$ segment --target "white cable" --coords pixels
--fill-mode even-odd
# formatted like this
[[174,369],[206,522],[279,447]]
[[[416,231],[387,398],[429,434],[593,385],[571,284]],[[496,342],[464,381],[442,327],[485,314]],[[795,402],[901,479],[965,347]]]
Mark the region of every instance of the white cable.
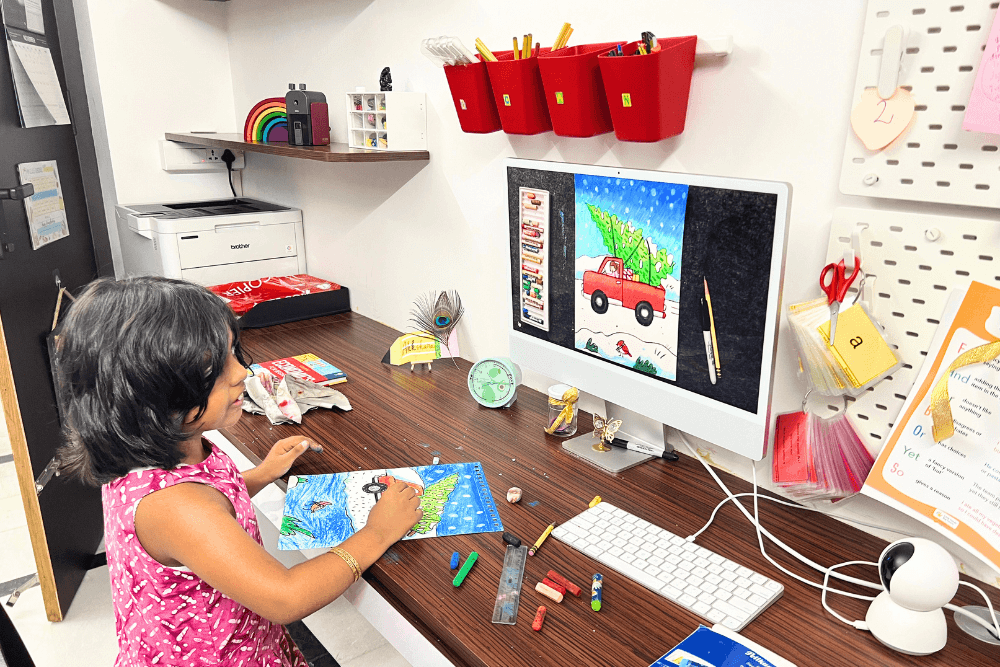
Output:
[[851,561],[831,566],[824,575],[823,588],[821,598],[822,606],[832,615],[846,624],[850,625],[856,629],[865,630],[869,630],[866,622],[862,620],[855,621],[851,621],[842,616],[831,608],[827,602],[827,594],[828,590],[835,590],[829,588],[829,581],[830,575],[835,569],[850,565],[870,565],[878,568],[878,563],[863,561]]
[[[682,441],[694,457],[703,465],[719,486],[756,528],[776,545],[798,560],[821,573],[825,573],[828,569],[802,555],[787,545],[758,523],[741,502],[737,500],[708,463],[699,456],[687,439],[683,432],[678,431]],[[883,586],[838,573],[830,575],[841,580],[875,590],[881,591]],[[816,588],[821,588],[820,584],[807,580],[789,571],[776,563],[762,549],[762,553],[775,567],[796,579]],[[840,591],[836,589],[830,589],[831,591],[859,599],[872,600],[873,598]]]
[[[689,541],[693,541],[712,525],[719,510],[728,502],[733,498],[752,496],[752,492],[744,492],[735,494],[720,501],[713,511],[709,520],[701,529],[687,538]],[[759,496],[761,500],[766,500],[780,504],[795,509],[819,513],[827,516],[833,516],[821,509],[806,506],[780,498],[772,496]],[[911,533],[873,524],[866,523],[858,520],[845,517],[835,517],[841,520],[846,521],[871,528],[894,533],[908,537]]]
[[993,625],[964,608],[949,604],[944,607],[950,609],[956,613],[961,613],[967,617],[974,620],[989,630],[994,637],[1000,639],[1000,624],[995,611],[989,598],[983,590],[977,586],[968,582],[960,581],[959,584],[969,587],[979,592],[986,601],[991,616],[993,621]]

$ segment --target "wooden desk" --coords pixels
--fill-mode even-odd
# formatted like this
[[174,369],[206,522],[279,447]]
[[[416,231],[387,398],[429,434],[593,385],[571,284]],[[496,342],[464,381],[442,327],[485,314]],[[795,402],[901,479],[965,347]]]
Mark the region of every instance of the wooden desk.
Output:
[[[324,444],[322,454],[305,454],[292,472],[306,474],[431,464],[434,454],[444,463],[481,460],[505,528],[531,544],[550,522],[564,522],[584,509],[595,495],[684,537],[701,527],[723,495],[698,462],[686,456],[676,463],[654,460],[612,477],[562,452],[560,439],[545,435],[542,429],[547,409],[545,396],[522,387],[513,408],[493,411],[476,405],[465,387],[470,362],[442,360],[429,372],[379,363],[398,331],[351,313],[244,332],[244,345],[260,361],[311,351],[346,371],[349,381],[340,387],[355,408],[349,414],[318,410],[305,414],[302,425],[271,426],[264,417],[247,415],[225,434],[260,458],[280,438],[304,434]],[[457,665],[647,666],[699,626],[699,618],[552,538],[528,561],[517,625],[494,625],[490,622],[505,548],[498,533],[398,542],[364,576]],[[822,609],[818,592],[776,571],[759,553],[754,531],[735,507],[727,506],[697,543],[784,583],[785,595],[744,630],[744,635],[803,667],[871,665],[996,665],[998,651],[965,636],[950,617],[947,649],[932,657],[914,658],[887,650],[870,635],[841,624]],[[819,514],[761,502],[762,523],[791,546],[820,564],[877,559],[885,542]],[[594,614],[586,597],[567,599],[555,605],[532,590],[551,567],[586,589],[595,570],[604,573],[604,607]],[[464,557],[475,549],[480,559],[460,589],[453,588],[449,559],[456,549]],[[850,618],[864,618],[866,603],[831,595],[833,607]],[[813,580],[822,579],[774,548],[770,552],[780,563]],[[543,630],[536,634],[529,626],[539,603],[549,608]],[[507,488],[521,486],[525,498],[516,506],[504,502]],[[726,474],[721,476],[734,492],[749,491],[750,484]],[[847,569],[846,573],[867,578],[875,576],[870,568]],[[589,416],[581,415],[580,431],[592,426]],[[963,587],[961,602],[978,603]]]

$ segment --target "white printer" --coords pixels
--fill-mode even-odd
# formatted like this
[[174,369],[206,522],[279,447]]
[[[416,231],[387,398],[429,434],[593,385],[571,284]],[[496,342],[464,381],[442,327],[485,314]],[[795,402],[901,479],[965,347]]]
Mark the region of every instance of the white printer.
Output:
[[184,279],[206,286],[271,276],[280,276],[306,273],[301,210],[246,198],[183,203],[116,206],[116,220],[126,276],[154,275]]

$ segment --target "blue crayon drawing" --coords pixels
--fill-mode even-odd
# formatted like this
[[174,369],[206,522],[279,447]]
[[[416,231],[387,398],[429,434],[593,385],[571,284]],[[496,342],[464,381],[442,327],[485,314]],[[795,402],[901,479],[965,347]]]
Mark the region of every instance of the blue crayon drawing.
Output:
[[365,526],[370,511],[386,489],[396,481],[403,481],[418,491],[423,517],[403,539],[502,531],[503,527],[480,462],[404,468],[385,469],[332,474],[290,476],[278,546],[282,550],[335,547]]

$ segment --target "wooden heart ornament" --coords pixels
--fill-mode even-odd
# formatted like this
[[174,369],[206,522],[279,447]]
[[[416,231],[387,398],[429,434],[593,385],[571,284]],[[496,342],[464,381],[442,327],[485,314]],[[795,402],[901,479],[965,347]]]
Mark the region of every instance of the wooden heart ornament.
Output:
[[893,96],[885,100],[880,97],[876,88],[872,87],[863,92],[860,100],[851,112],[851,125],[857,136],[869,150],[877,151],[886,147],[905,132],[914,116],[915,104],[908,90],[898,87]]

